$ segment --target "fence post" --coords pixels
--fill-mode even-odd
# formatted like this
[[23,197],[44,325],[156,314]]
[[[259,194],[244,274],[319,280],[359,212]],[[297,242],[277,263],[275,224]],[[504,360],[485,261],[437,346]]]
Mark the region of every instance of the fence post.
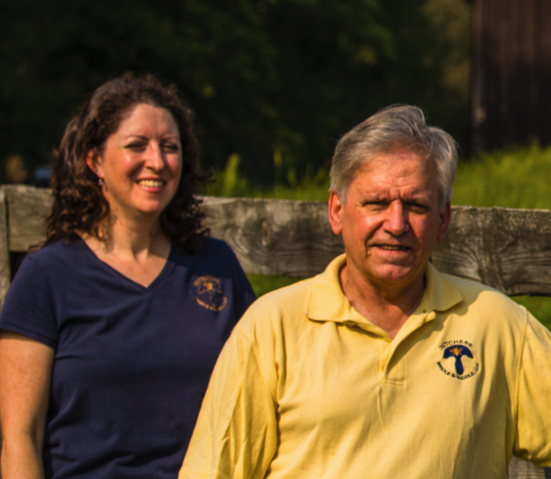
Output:
[[8,238],[7,208],[5,191],[3,187],[0,187],[0,310],[2,306],[10,283],[11,276],[10,271],[10,262]]

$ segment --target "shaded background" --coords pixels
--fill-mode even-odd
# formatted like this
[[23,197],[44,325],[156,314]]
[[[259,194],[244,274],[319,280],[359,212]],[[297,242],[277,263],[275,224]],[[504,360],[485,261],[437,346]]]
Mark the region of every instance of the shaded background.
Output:
[[292,184],[328,166],[335,142],[347,130],[383,106],[398,102],[415,103],[426,111],[430,122],[446,128],[458,141],[465,157],[469,154],[470,105],[469,88],[471,4],[465,0],[99,0],[17,0],[1,0],[0,29],[0,182],[40,183],[40,167],[47,164],[53,147],[58,144],[67,121],[76,113],[90,91],[103,82],[126,71],[156,73],[163,81],[176,84],[195,113],[204,169],[225,167],[229,157],[239,161],[239,172],[255,185]]

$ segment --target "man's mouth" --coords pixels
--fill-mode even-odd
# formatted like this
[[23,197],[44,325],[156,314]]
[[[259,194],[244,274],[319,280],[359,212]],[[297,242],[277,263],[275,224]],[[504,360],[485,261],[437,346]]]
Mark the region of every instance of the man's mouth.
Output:
[[164,181],[160,180],[146,179],[142,179],[144,180],[138,180],[137,183],[141,186],[155,188],[159,188],[163,186],[164,185]]
[[376,247],[384,250],[391,251],[405,251],[411,249],[407,247],[399,245],[376,245]]

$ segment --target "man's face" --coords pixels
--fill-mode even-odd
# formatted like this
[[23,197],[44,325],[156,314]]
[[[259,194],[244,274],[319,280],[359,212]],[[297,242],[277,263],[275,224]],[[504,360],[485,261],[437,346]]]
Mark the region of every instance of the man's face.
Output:
[[436,167],[433,161],[427,161],[411,151],[401,149],[393,153],[379,155],[371,162],[361,167],[349,187],[344,204],[335,192],[331,192],[329,203],[330,223],[335,234],[342,234],[347,256],[347,268],[351,268],[349,277],[360,278],[381,291],[393,290],[422,285],[424,270],[437,241],[442,241],[450,220],[451,210],[449,202],[441,206]]

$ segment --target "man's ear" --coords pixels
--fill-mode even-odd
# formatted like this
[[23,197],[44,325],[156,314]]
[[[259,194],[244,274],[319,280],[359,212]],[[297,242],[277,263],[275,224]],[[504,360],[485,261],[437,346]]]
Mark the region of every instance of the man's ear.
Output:
[[86,163],[90,170],[96,174],[99,178],[103,178],[103,174],[101,168],[101,160],[98,154],[93,150],[89,150],[86,157]]
[[329,221],[333,231],[335,235],[340,235],[342,231],[342,227],[341,218],[344,205],[336,192],[332,191],[330,193],[328,204],[328,211]]
[[442,208],[440,212],[440,224],[438,230],[437,240],[440,242],[443,241],[444,237],[449,225],[451,217],[451,203],[449,200]]

